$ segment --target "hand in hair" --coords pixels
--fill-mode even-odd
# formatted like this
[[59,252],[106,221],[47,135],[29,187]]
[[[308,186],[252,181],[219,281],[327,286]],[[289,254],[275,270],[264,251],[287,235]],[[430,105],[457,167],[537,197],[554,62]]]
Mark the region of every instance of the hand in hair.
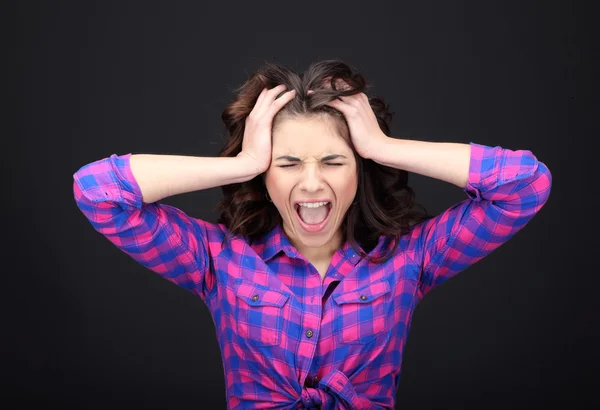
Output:
[[327,103],[327,105],[340,111],[344,116],[348,125],[352,142],[357,153],[362,157],[368,159],[372,159],[382,148],[390,138],[386,136],[379,126],[376,116],[365,93],[360,93],[347,96],[341,96]]
[[[257,173],[264,172],[270,167],[272,151],[271,142],[271,134],[273,119],[279,110],[295,97],[295,89],[284,93],[282,92],[286,89],[285,85],[281,84],[269,90],[265,87],[260,94],[252,110],[249,114],[245,121],[245,128],[241,152],[236,156],[250,158],[253,165],[257,167]],[[277,98],[280,93],[282,95]]]

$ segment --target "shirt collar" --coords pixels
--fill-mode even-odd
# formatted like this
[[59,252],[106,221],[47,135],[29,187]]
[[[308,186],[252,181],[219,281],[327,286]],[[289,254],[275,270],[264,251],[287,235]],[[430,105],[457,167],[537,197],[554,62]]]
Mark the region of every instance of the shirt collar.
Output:
[[278,223],[272,231],[266,234],[263,240],[264,244],[262,251],[259,255],[265,262],[272,258],[280,252],[284,251],[288,257],[293,258],[298,257],[299,252],[297,250],[290,242],[285,232],[282,227],[281,223]]

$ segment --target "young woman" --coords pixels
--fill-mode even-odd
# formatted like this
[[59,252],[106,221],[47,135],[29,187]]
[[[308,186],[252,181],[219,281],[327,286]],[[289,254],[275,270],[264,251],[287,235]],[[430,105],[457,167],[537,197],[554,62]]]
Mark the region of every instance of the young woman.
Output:
[[[339,60],[315,62],[302,76],[276,64],[268,64],[249,78],[221,116],[231,136],[217,158],[166,155],[113,155],[82,167],[74,175],[74,200],[95,229],[136,261],[203,299],[213,317],[225,371],[227,406],[231,409],[256,408],[393,409],[403,351],[415,307],[428,291],[483,258],[524,227],[550,197],[551,173],[532,153],[474,144],[436,143],[394,138],[389,135],[390,114],[382,100],[367,97],[364,77]],[[409,171],[450,182],[466,192],[467,198],[434,218],[418,209],[407,181]],[[168,196],[222,185],[221,217],[215,224],[188,216],[177,208],[158,202]]]

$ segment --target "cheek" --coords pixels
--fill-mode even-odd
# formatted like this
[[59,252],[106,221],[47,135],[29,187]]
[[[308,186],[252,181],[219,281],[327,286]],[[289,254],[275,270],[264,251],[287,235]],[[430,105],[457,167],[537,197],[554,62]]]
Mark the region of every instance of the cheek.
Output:
[[271,172],[266,175],[265,182],[267,188],[270,193],[271,198],[274,200],[278,200],[286,197],[286,195],[289,196],[289,181],[285,178],[273,172]]
[[345,175],[340,178],[337,184],[336,184],[338,188],[338,192],[340,199],[350,200],[351,201],[354,197],[356,193],[358,182],[357,174],[351,173]]

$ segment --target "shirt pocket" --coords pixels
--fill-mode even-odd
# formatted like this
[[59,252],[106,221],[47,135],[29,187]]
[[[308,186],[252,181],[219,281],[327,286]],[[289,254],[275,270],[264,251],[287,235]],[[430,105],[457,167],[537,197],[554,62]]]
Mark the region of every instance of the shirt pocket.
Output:
[[333,320],[335,333],[338,341],[347,344],[364,344],[368,343],[378,336],[384,333],[388,322],[387,307],[389,304],[389,298],[385,296],[390,294],[391,287],[387,281],[381,281],[360,288],[335,295],[333,298],[337,306],[337,311]]
[[237,279],[235,283],[235,293],[238,299],[236,321],[239,336],[257,345],[270,346],[279,345],[281,341],[281,336],[283,328],[284,312],[284,307],[290,296],[288,292],[273,289],[247,281]]

